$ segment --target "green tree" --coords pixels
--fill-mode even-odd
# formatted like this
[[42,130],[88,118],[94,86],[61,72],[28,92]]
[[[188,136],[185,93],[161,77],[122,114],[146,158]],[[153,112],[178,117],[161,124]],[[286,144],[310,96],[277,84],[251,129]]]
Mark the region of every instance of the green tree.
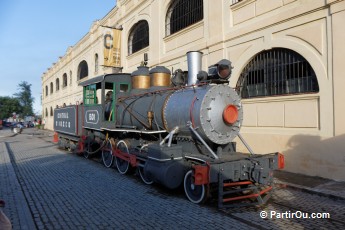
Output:
[[23,113],[22,112],[22,107],[20,104],[19,99],[6,96],[4,97],[0,97],[0,119],[5,119],[11,117],[14,112],[17,114]]
[[31,84],[25,81],[22,81],[22,82],[18,84],[18,92],[14,94],[15,98],[16,98],[19,100],[20,104],[22,107],[22,117],[26,116],[33,115],[33,107],[32,107],[34,100],[31,93]]

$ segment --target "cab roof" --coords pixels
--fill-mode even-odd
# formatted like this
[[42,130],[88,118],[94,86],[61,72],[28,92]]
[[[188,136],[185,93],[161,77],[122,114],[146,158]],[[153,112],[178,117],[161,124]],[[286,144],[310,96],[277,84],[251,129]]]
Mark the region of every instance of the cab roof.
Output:
[[112,74],[107,74],[94,77],[85,81],[79,83],[79,85],[84,87],[85,86],[98,83],[104,81],[107,77],[114,76],[119,77],[121,76],[130,77],[130,74],[124,73],[114,73]]

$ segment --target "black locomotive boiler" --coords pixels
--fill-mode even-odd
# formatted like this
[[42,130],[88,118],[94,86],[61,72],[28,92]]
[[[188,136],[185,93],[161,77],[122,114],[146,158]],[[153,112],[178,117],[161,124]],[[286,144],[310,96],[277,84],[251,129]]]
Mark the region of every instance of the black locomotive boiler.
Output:
[[[243,200],[261,204],[269,198],[272,188],[273,170],[284,168],[284,156],[280,153],[273,153],[262,155],[255,155],[239,133],[243,118],[243,110],[240,97],[228,84],[231,71],[231,62],[224,59],[209,68],[208,72],[201,71],[201,52],[187,52],[188,71],[177,70],[171,77],[171,71],[161,65],[150,70],[145,66],[141,66],[131,74],[108,74],[89,79],[79,84],[83,87],[83,103],[54,109],[54,129],[58,135],[59,146],[82,154],[87,158],[101,151],[103,164],[107,167],[115,166],[122,175],[136,170],[145,184],[160,183],[170,189],[175,189],[183,185],[186,196],[191,202],[201,203],[212,196],[218,198],[219,208]],[[235,136],[240,138],[251,154],[236,152]]]

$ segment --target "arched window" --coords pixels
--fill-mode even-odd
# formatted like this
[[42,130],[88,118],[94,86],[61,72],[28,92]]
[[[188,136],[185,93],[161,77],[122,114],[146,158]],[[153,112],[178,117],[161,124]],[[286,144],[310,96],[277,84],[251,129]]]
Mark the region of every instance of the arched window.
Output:
[[48,117],[48,109],[46,107],[45,112],[45,117]]
[[129,55],[138,51],[148,46],[149,46],[149,26],[147,21],[143,20],[137,22],[131,29],[128,40],[128,53]]
[[46,84],[45,89],[45,95],[48,96],[48,86]]
[[88,76],[88,65],[86,61],[84,60],[80,62],[78,66],[78,80],[80,80]]
[[98,55],[96,52],[95,57],[95,73],[98,73],[98,67],[99,63],[98,58],[99,60]]
[[56,81],[56,91],[60,90],[59,89],[59,78],[57,78]]
[[54,108],[50,107],[50,116],[53,116],[53,109]]
[[174,0],[168,9],[166,17],[166,34],[167,36],[179,31],[199,21],[203,20],[203,0]]
[[68,83],[66,82],[68,82],[67,79],[67,75],[65,72],[63,75],[63,87],[66,87]]
[[319,87],[315,72],[314,71],[306,59],[299,54],[291,50],[282,48],[277,48],[261,52],[252,59],[243,70],[237,83],[236,89],[242,98],[249,98],[263,96],[288,95],[293,94],[314,93],[319,91]]
[[54,93],[53,92],[53,82],[51,82],[50,85],[50,94]]

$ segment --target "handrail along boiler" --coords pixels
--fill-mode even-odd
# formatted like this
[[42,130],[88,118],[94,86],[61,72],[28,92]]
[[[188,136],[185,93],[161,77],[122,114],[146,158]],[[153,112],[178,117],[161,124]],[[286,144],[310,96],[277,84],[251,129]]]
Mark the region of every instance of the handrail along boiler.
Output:
[[[209,68],[208,72],[201,71],[201,62],[202,52],[187,52],[188,71],[176,70],[173,75],[167,68],[160,66],[150,69],[145,66],[141,66],[131,74],[108,74],[89,79],[79,84],[83,87],[83,104],[56,108],[54,112],[54,129],[58,134],[59,146],[82,154],[87,158],[101,151],[103,164],[110,168],[114,163],[121,174],[125,174],[136,169],[145,184],[159,183],[173,190],[183,185],[186,196],[191,202],[200,203],[216,194],[220,208],[246,199],[262,205],[269,197],[273,178],[273,170],[284,168],[284,157],[280,152],[262,155],[255,155],[239,133],[243,118],[243,110],[240,98],[234,89],[228,86],[231,69],[231,62],[224,59]],[[233,141],[237,135],[249,150],[250,154],[236,152],[236,145]]]

